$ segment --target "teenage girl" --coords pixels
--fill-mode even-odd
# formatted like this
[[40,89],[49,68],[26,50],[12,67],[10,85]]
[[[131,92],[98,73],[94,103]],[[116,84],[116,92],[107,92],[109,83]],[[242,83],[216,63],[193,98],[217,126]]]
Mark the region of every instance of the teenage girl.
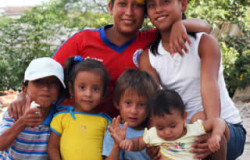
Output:
[[[189,35],[189,39],[191,40],[192,46],[186,46],[190,53],[182,57],[176,54],[172,56],[170,54],[170,36],[171,30],[175,22],[181,20],[186,7],[185,0],[147,0],[146,3],[148,16],[153,24],[160,33],[155,42],[151,45],[150,49],[143,53],[140,59],[140,68],[149,72],[163,86],[178,92],[186,105],[186,112],[188,112],[187,122],[196,120],[195,113],[201,112],[199,118],[205,119],[218,118],[220,117],[226,121],[230,130],[230,139],[227,146],[227,159],[235,159],[242,154],[245,142],[245,131],[241,123],[242,121],[240,117],[239,112],[235,107],[226,90],[221,63],[221,55],[219,47],[216,41],[212,36],[202,33],[198,33],[193,35]],[[199,152],[198,158],[203,158],[208,154],[207,145],[194,145],[200,149],[192,151]]]
[[107,128],[111,119],[110,117],[103,113],[97,113],[94,111],[104,97],[107,91],[108,85],[108,74],[104,66],[99,62],[95,60],[83,60],[79,55],[68,59],[65,68],[65,81],[69,90],[68,94],[66,94],[66,98],[71,97],[74,102],[73,106],[69,107],[68,111],[63,111],[56,114],[51,123],[51,133],[48,146],[49,150],[49,155],[52,160],[57,159],[75,159],[73,160],[82,159],[90,159],[101,160],[102,146],[103,138]]

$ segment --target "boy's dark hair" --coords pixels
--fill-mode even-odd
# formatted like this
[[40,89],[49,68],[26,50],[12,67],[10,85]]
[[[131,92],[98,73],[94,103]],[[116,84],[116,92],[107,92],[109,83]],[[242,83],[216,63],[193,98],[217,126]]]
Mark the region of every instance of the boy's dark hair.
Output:
[[147,106],[150,111],[152,117],[153,116],[163,117],[164,115],[165,114],[172,114],[171,111],[172,109],[180,111],[182,117],[184,115],[185,111],[185,106],[179,94],[176,92],[172,90],[165,89],[163,90],[157,91],[148,101]]
[[148,73],[144,71],[140,71],[135,69],[130,68],[120,76],[115,85],[114,90],[114,96],[113,98],[115,103],[118,104],[119,104],[121,96],[127,91],[129,91],[134,92],[138,94],[138,96],[146,97],[147,99],[157,91],[158,87],[157,83],[155,81]]
[[66,87],[66,91],[63,98],[66,99],[70,97],[69,90],[69,81],[73,86],[74,84],[74,82],[77,75],[80,71],[89,71],[97,73],[100,75],[101,75],[103,82],[103,97],[107,94],[108,90],[109,82],[109,77],[108,73],[106,69],[102,63],[96,60],[90,59],[83,60],[80,58],[82,60],[79,60],[79,56],[75,56],[77,57],[72,57],[68,58],[64,66],[64,76],[65,76],[64,80]]

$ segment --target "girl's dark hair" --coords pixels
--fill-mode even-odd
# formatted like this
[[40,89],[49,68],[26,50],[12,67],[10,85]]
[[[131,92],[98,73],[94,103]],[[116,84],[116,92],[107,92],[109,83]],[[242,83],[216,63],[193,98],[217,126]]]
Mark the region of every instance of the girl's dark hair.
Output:
[[[158,48],[158,46],[160,42],[161,38],[160,32],[157,28],[156,31],[156,35],[157,33],[156,38],[152,43],[150,47],[150,51],[155,55],[159,55]],[[194,32],[188,32],[188,34],[195,38],[196,37]],[[182,14],[182,20],[186,19],[186,16],[184,12]],[[146,10],[147,12],[147,0],[146,1],[146,6],[145,4]]]
[[70,82],[73,86],[76,77],[79,72],[84,71],[89,71],[97,73],[100,75],[101,75],[103,82],[103,97],[107,94],[108,90],[109,82],[109,77],[108,73],[106,69],[102,63],[96,60],[90,59],[82,60],[80,56],[81,61],[80,59],[79,61],[79,56],[75,56],[77,57],[72,57],[68,58],[64,66],[64,76],[65,76],[64,80],[66,87],[66,91],[64,94],[63,100],[64,99],[66,99],[70,97],[69,90],[69,84]]
[[163,114],[171,114],[171,111],[172,109],[180,111],[181,115],[183,116],[185,112],[185,106],[179,94],[176,92],[172,90],[164,89],[165,90],[160,90],[149,99],[147,105],[148,109],[150,110],[151,116],[155,116],[162,117],[165,115]]

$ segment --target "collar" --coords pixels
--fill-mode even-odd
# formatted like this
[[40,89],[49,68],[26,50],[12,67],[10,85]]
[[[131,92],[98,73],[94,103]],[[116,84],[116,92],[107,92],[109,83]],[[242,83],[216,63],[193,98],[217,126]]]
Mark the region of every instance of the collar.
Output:
[[53,104],[50,109],[50,111],[48,115],[44,121],[43,121],[42,125],[46,125],[49,126],[52,119],[54,115],[56,108],[55,104],[54,106]]
[[107,25],[105,26],[101,28],[100,28],[99,32],[101,40],[110,48],[114,50],[119,53],[121,53],[130,46],[131,43],[134,42],[135,38],[136,40],[137,34],[130,40],[123,44],[124,45],[118,46],[110,41],[107,36],[105,32],[105,29],[110,28],[114,25]]

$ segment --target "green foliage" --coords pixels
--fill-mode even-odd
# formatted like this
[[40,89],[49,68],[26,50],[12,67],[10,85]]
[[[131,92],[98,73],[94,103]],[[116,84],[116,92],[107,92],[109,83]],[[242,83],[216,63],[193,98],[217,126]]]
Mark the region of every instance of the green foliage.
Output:
[[238,24],[242,32],[241,34],[231,36],[227,32],[221,34],[217,37],[219,41],[222,53],[223,60],[224,74],[225,80],[227,84],[227,87],[231,96],[233,95],[236,88],[239,87],[243,88],[250,84],[250,39],[249,35],[250,31],[250,8],[247,3],[247,0],[235,1],[237,0],[189,0],[188,9],[186,13],[188,17],[196,17],[207,20],[214,28],[216,27],[220,29],[227,23],[234,24]]
[[[59,1],[51,0],[51,2],[42,6],[35,7],[31,10],[26,12],[18,19],[12,19],[5,17],[0,17],[0,72],[1,70],[0,79],[0,90],[11,89],[21,89],[21,83],[25,69],[30,61],[34,58],[46,56],[51,57],[57,48],[69,37],[75,32],[76,32],[87,27],[94,28],[102,26],[111,22],[111,17],[106,13],[101,14],[97,11],[91,12],[95,7],[85,3],[85,7],[87,6],[83,12],[78,4],[82,1],[63,0]],[[96,5],[100,8],[102,5]],[[76,3],[78,5],[72,5]]]
[[[20,89],[24,71],[28,64],[33,58],[45,56],[51,56],[59,46],[65,40],[74,33],[85,28],[98,28],[112,23],[112,17],[109,15],[107,5],[108,0],[52,0],[43,6],[35,7],[21,16],[23,17],[16,19],[12,19],[4,17],[0,17],[0,69],[1,73],[0,78],[0,90],[12,88],[13,89]],[[249,35],[250,11],[246,0],[189,0],[188,8],[186,13],[188,17],[196,17],[207,20],[212,26],[221,29],[224,23],[229,22],[233,24],[238,24],[242,30],[242,34],[238,36],[229,36],[228,33],[221,35],[218,37],[223,55],[223,63],[226,82],[231,95],[238,86],[245,87],[250,81]],[[151,28],[152,25],[147,18],[142,28]]]

